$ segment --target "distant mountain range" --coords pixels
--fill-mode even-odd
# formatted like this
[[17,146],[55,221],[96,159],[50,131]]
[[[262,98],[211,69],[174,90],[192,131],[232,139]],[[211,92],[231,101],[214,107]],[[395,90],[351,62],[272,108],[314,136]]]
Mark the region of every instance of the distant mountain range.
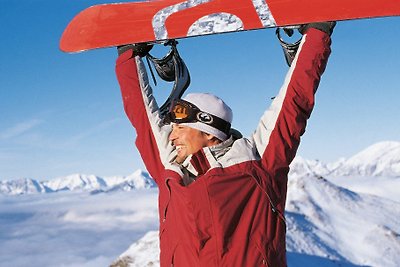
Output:
[[[340,159],[339,161],[331,163],[324,163],[320,161],[304,159],[300,157],[296,157],[291,166],[289,176],[297,175],[314,174],[317,176],[369,176],[400,177],[400,142],[392,142],[388,141],[375,144],[348,159]],[[120,190],[127,191],[154,187],[155,183],[147,173],[141,170],[138,170],[131,175],[124,177],[100,177],[93,175],[75,174],[46,181],[40,181],[26,178],[13,180],[0,181],[0,194],[10,195],[45,193],[52,193],[62,191],[88,191],[94,193],[116,191]]]
[[26,178],[6,181],[0,181],[0,194],[11,195],[47,193],[51,193],[63,191],[87,191],[93,193],[119,191],[129,191],[139,189],[143,189],[155,187],[155,183],[147,173],[141,170],[138,170],[131,175],[124,177],[117,176],[111,177],[100,177],[93,175],[75,174],[64,177],[57,178],[46,181],[40,181]]

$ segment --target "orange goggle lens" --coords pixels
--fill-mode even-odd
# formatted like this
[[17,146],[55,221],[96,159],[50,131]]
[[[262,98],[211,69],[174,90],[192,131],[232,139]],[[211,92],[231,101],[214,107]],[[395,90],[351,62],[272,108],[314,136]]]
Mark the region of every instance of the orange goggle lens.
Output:
[[187,106],[180,104],[175,104],[171,112],[173,114],[174,118],[175,119],[180,120],[185,119],[189,117],[189,111]]

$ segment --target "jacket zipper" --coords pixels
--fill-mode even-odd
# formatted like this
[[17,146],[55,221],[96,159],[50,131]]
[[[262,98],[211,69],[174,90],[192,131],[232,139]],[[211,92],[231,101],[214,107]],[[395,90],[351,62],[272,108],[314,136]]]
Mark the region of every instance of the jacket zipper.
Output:
[[254,180],[258,186],[267,197],[269,202],[270,203],[272,212],[277,214],[279,218],[283,219],[282,220],[285,224],[286,226],[286,220],[283,214],[277,209],[275,204],[272,201],[270,196],[269,195],[260,184],[256,178],[252,176]]
[[165,180],[165,184],[167,188],[169,196],[168,194],[168,200],[164,209],[164,211],[162,220],[163,224],[166,220],[166,217],[167,211],[171,197],[171,190],[169,184],[168,186],[168,181],[172,178],[168,178]]

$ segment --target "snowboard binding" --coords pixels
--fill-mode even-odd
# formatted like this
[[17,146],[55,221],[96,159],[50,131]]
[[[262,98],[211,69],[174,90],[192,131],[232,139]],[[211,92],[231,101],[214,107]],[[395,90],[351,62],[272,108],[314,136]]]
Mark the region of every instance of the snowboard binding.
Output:
[[287,65],[290,67],[295,57],[301,41],[301,39],[293,43],[288,43],[284,41],[280,33],[281,29],[285,32],[287,36],[292,37],[294,33],[294,28],[278,28],[276,30],[276,35],[282,47]]
[[159,77],[163,80],[169,82],[174,82],[173,87],[169,96],[164,103],[160,108],[160,113],[163,118],[167,112],[172,102],[178,98],[179,100],[188,87],[190,83],[190,76],[189,71],[186,65],[183,60],[180,56],[176,47],[178,43],[176,40],[170,40],[163,45],[167,46],[171,46],[170,50],[165,56],[161,58],[157,58],[148,53],[147,52],[146,59],[148,63],[150,71],[154,81],[155,85],[157,84],[152,68],[150,66],[150,61],[155,69]]

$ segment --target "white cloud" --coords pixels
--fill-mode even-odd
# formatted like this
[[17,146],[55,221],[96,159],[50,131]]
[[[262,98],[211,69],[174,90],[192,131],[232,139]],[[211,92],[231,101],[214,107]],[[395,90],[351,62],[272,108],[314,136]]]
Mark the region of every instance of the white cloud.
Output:
[[[0,241],[2,253],[0,253],[0,262],[7,262],[8,266],[20,267],[31,266],[40,266],[44,267],[57,266],[71,267],[76,266],[92,267],[96,266],[108,266],[117,256],[145,233],[158,228],[157,195],[157,190],[124,192],[116,194],[103,194],[91,195],[87,193],[58,193],[39,195],[19,196],[15,198],[0,196]],[[74,220],[68,220],[68,214],[75,214]]]
[[81,132],[75,135],[70,137],[69,139],[64,142],[63,146],[68,147],[76,145],[83,140],[84,140],[98,133],[114,126],[117,122],[121,121],[121,119],[110,119],[112,120],[107,120],[100,123],[90,128],[85,129]]
[[31,130],[42,123],[44,122],[41,120],[36,119],[32,119],[30,120],[18,123],[15,125],[11,127],[0,132],[0,140],[4,140],[13,138],[21,135]]

